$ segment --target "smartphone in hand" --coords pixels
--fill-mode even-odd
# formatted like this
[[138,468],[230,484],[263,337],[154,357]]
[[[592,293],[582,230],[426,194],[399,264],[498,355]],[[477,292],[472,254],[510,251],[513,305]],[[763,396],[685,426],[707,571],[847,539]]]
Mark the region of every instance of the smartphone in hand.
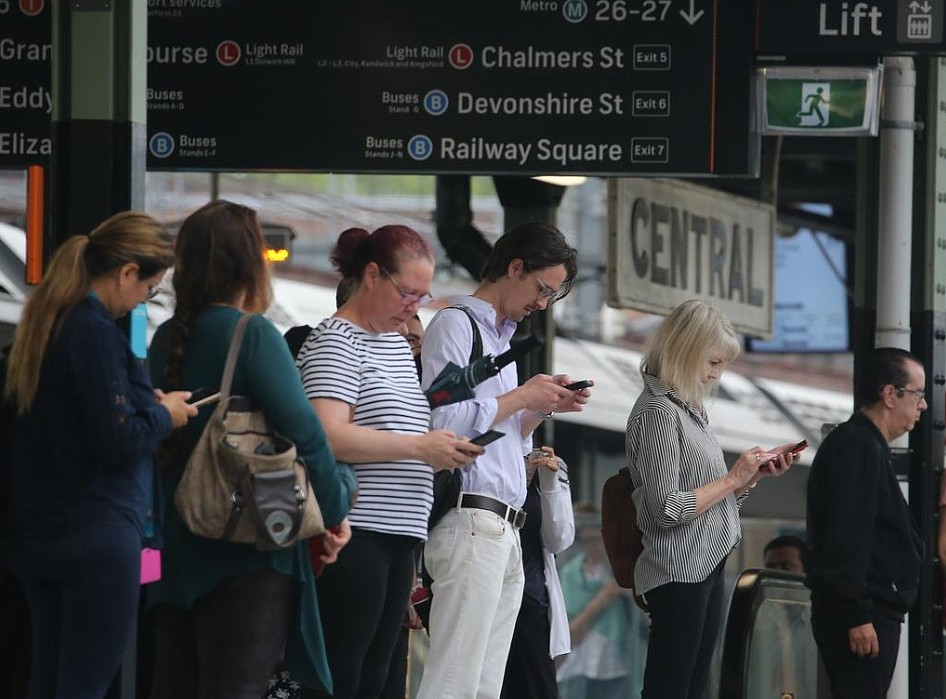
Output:
[[[796,455],[809,446],[809,442],[804,439],[796,444],[786,449],[777,452],[777,454],[786,456],[787,457]],[[764,463],[774,463],[774,459]]]
[[590,380],[580,380],[567,385],[564,388],[575,391],[590,387],[594,385],[594,381]]
[[490,430],[469,439],[470,443],[485,447],[487,445],[500,438],[506,434],[504,432],[496,430]]
[[217,402],[220,398],[220,392],[212,392],[211,389],[203,388],[198,388],[191,392],[191,396],[187,402],[191,405],[198,407],[207,404]]

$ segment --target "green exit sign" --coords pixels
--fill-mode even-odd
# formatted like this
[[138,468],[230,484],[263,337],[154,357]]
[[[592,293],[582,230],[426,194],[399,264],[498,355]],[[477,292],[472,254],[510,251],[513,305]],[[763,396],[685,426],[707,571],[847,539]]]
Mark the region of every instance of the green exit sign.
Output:
[[877,135],[879,107],[880,68],[802,68],[775,67],[758,69],[759,122],[763,134],[845,136]]

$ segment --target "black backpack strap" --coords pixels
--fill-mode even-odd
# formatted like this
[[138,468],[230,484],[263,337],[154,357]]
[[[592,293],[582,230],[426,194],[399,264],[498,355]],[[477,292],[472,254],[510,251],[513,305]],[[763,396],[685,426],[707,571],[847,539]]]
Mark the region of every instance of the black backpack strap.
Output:
[[455,305],[447,306],[442,310],[451,309],[457,309],[463,311],[467,316],[470,322],[473,336],[469,364],[483,356],[483,346],[481,332],[471,310],[468,306],[460,304]]
[[283,335],[294,359],[298,358],[299,353],[307,338],[312,330],[312,326],[306,324],[292,327]]

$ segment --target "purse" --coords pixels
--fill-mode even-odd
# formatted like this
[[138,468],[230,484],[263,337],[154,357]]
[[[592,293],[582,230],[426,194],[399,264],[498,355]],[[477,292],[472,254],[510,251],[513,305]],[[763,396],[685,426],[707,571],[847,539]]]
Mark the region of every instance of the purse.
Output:
[[274,550],[291,546],[300,539],[325,533],[324,521],[304,463],[297,455],[296,446],[292,441],[274,432],[262,411],[255,408],[248,396],[230,396],[231,385],[245,329],[251,315],[244,314],[238,322],[226,357],[220,390],[220,399],[185,465],[183,476],[175,491],[174,502],[189,530],[196,535],[216,540],[255,545],[258,550]]

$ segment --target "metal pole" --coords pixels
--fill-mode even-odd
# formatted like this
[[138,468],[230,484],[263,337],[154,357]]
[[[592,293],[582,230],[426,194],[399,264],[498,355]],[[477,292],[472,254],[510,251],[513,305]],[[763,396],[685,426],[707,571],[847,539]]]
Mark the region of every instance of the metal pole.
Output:
[[884,61],[883,100],[880,139],[880,179],[878,213],[877,318],[875,336],[875,347],[889,346],[910,350],[910,287],[912,232],[914,139],[915,117],[914,112],[916,77],[912,57],[886,57]]
[[[878,207],[877,319],[875,333],[875,347],[895,347],[910,350],[910,283],[912,256],[913,180],[916,74],[912,57],[885,57],[880,140],[880,176]],[[906,699],[909,695],[909,627],[905,623],[901,629],[901,646],[888,697],[892,699]],[[909,435],[904,435],[891,444],[901,455],[900,463],[908,462]],[[908,494],[906,479],[907,473],[898,473],[904,494]]]

